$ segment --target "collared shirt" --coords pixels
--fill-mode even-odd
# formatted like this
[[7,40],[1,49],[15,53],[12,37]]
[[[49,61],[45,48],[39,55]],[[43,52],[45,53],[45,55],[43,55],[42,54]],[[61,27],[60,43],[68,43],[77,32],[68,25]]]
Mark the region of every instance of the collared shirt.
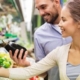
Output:
[[[48,23],[46,23],[41,26],[41,27],[37,29],[34,35],[34,44],[35,42],[34,46],[35,44],[34,48],[35,46],[34,50],[35,48],[34,52],[35,50],[36,61],[38,61],[45,57],[47,54],[57,47],[71,42],[72,38],[71,40],[71,37],[65,38],[62,37],[60,29],[57,25],[52,25]],[[53,77],[54,73],[55,75],[54,71],[55,73],[56,71],[55,67],[53,70],[49,71],[49,80],[53,80],[54,75]]]
[[35,48],[35,53],[37,62],[39,60],[40,60],[47,55],[47,54],[58,46],[60,46],[64,44],[68,44],[67,43],[71,42],[71,37],[65,38],[62,37],[59,27],[55,26],[57,25],[52,25],[48,23],[43,24],[40,28],[38,28],[35,32],[34,36]]

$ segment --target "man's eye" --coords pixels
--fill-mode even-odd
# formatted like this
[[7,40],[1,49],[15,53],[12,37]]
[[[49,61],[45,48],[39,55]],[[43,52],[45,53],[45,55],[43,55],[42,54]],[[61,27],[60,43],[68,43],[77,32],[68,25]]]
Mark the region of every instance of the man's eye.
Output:
[[63,22],[67,20],[63,19],[62,19]]
[[40,8],[44,9],[47,7],[43,6]]

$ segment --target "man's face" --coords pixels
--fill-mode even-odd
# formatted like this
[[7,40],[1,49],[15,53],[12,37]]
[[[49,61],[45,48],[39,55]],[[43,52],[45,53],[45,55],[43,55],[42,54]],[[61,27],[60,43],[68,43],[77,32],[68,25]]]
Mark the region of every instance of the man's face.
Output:
[[54,24],[54,23],[58,17],[59,15],[58,11],[54,3],[54,0],[53,1],[49,0],[35,0],[35,6],[39,11],[40,14],[46,22],[53,24]]

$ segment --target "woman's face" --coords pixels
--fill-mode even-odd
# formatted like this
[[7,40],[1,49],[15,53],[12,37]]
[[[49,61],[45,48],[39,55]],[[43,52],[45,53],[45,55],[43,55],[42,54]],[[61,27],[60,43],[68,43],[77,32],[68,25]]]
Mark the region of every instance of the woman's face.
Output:
[[61,19],[59,23],[60,29],[61,27],[62,35],[63,37],[74,36],[74,35],[78,28],[77,29],[77,25],[78,27],[77,22],[75,22],[71,16],[69,9],[65,6],[62,8],[61,15]]

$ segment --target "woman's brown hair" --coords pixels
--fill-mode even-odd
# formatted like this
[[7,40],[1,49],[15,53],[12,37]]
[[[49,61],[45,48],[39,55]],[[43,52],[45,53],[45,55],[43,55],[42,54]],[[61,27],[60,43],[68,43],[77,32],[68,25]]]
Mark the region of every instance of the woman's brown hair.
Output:
[[74,20],[75,21],[79,22],[80,20],[80,0],[68,0],[66,4],[65,4],[69,10],[71,15]]

